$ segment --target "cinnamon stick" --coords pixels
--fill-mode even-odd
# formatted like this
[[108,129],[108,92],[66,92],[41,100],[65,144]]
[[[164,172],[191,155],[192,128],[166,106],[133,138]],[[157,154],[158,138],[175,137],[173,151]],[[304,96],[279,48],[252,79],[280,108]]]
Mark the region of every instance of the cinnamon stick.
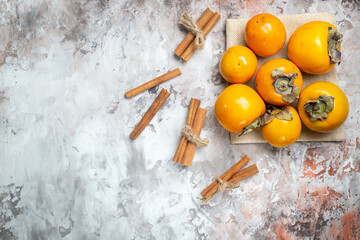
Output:
[[[196,113],[192,127],[193,131],[199,136],[201,132],[202,127],[204,122],[207,110],[202,108],[199,108]],[[180,162],[178,163],[180,163],[187,166],[191,166],[193,158],[195,154],[196,146],[197,146],[195,143],[189,142],[186,145],[186,147],[182,158]]]
[[259,172],[258,168],[257,168],[256,164],[254,164],[250,166],[249,167],[242,170],[241,170],[232,177],[228,182],[230,183],[239,182],[249,177],[254,175]]
[[207,198],[203,197],[201,200],[201,203],[208,203],[215,195],[223,192],[227,190],[231,190],[236,188],[240,186],[240,181],[241,181],[259,172],[256,166],[256,164],[254,164],[249,167],[242,170],[232,176],[228,181],[224,181],[218,178],[217,177],[217,181],[221,183],[220,184],[216,189],[216,191]]
[[[187,125],[192,126],[193,124],[196,113],[200,105],[200,100],[192,98],[190,102],[187,119],[186,122]],[[173,160],[175,162],[180,162],[184,154],[187,143],[187,139],[183,136],[182,136],[175,154]]]
[[153,103],[144,115],[143,117],[130,135],[130,137],[134,139],[135,140],[142,132],[150,122],[170,95],[170,94],[166,89],[162,89],[160,93],[157,97]]
[[[235,164],[227,171],[222,175],[219,178],[225,182],[229,180],[231,178],[245,165],[250,161],[250,158],[247,156],[245,156]],[[217,190],[220,185],[220,183],[216,180],[212,183],[200,193],[206,199],[210,198]]]
[[177,68],[164,74],[156,78],[137,87],[125,93],[126,98],[130,98],[139,94],[153,87],[158,85],[175,77],[181,75],[181,72],[179,68]]
[[[220,17],[219,13],[216,12],[205,26],[203,30],[204,36],[206,37],[217,23],[220,19]],[[197,48],[196,47],[195,42],[193,41],[180,57],[185,61],[187,62],[195,52]]]
[[[176,55],[180,57],[188,47],[195,38],[195,36],[190,32],[188,32],[186,36],[183,40],[177,47],[174,52],[175,54]],[[196,23],[200,29],[203,29],[204,27],[209,21],[214,14],[209,8],[207,8],[197,21]]]

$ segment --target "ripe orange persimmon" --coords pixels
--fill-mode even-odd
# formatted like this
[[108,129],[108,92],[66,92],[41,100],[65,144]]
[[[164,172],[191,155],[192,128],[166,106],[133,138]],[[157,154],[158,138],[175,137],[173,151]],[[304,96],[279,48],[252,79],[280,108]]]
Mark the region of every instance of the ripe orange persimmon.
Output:
[[224,54],[221,59],[219,66],[220,72],[223,78],[227,81],[231,83],[244,83],[248,81],[252,78],[256,71],[258,63],[256,56],[250,49],[244,46],[235,46],[228,49]]
[[245,39],[248,46],[255,54],[259,56],[266,57],[271,56],[280,51],[284,44],[286,40],[286,31],[284,26],[282,22],[275,16],[271,14],[267,13],[263,13],[255,16],[248,21],[245,30]]
[[225,89],[220,95],[216,101],[215,106],[215,115],[220,124],[228,131],[238,133],[253,122],[258,118],[265,113],[265,104],[264,102],[255,90],[248,86],[243,84],[232,84]]
[[288,105],[299,98],[299,93],[301,92],[303,83],[302,76],[301,72],[295,64],[288,60],[280,58],[276,58],[278,59],[273,59],[266,62],[259,68],[255,78],[255,86],[258,92],[264,100],[266,102],[273,105],[279,106],[283,106]]
[[286,106],[281,109],[276,109],[269,112],[265,113],[266,114],[272,115],[273,119],[268,123],[260,127],[261,132],[266,141],[271,145],[280,148],[290,145],[296,141],[299,137],[301,133],[301,121],[299,116],[297,112],[292,106]]
[[314,131],[324,133],[332,131],[344,123],[348,115],[349,109],[349,105],[347,97],[341,89],[333,83],[325,81],[318,81],[307,86],[300,95],[298,102],[298,109],[300,117],[305,126]]
[[327,22],[319,21],[314,21],[305,24],[298,28],[290,37],[287,49],[289,59],[297,65],[303,72],[314,74],[319,74],[327,72],[332,69],[335,63],[340,63],[340,45],[342,40],[342,36],[333,25]]

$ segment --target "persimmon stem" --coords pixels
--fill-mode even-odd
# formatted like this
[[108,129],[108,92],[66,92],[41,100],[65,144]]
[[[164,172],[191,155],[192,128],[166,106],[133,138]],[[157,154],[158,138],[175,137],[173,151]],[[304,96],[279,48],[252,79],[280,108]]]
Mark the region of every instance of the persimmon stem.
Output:
[[328,30],[329,31],[328,38],[328,54],[330,58],[332,64],[340,64],[341,60],[341,53],[339,49],[342,41],[343,39],[343,34],[336,30],[331,27],[329,27]]
[[305,110],[308,114],[310,116],[310,120],[313,121],[321,120],[321,121],[325,120],[334,107],[334,97],[330,96],[321,95],[318,99],[313,100],[309,100],[304,106]]
[[282,99],[286,102],[291,103],[295,100],[299,98],[299,87],[293,84],[298,75],[297,73],[293,73],[287,74],[282,71],[278,69],[274,69],[272,72],[272,78],[274,79],[273,84],[275,92],[276,92],[282,95]]
[[292,114],[290,110],[285,108],[280,109],[274,106],[270,105],[269,105],[264,115],[261,116],[255,120],[250,124],[243,129],[239,134],[239,137],[246,134],[259,127],[263,125],[265,125],[269,123],[275,118],[277,118],[283,120],[291,120],[293,119]]

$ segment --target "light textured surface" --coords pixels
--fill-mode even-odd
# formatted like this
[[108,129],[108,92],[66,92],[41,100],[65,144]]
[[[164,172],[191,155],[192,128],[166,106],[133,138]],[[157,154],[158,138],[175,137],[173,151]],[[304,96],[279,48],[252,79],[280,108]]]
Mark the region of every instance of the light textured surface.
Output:
[[[0,239],[279,239],[359,239],[360,229],[360,142],[360,84],[358,80],[360,56],[360,5],[355,1],[291,1],[287,0],[241,1],[216,0],[212,1],[176,1],[148,0],[122,1],[21,0],[0,2],[0,118]],[[269,12],[276,15],[315,12],[333,12],[340,30],[344,35],[342,64],[337,69],[340,85],[350,100],[350,114],[344,125],[345,141],[340,143],[298,143],[283,149],[277,149],[265,144],[230,145],[228,133],[217,123],[213,111],[214,102],[226,85],[221,79],[218,70],[218,63],[225,49],[225,23],[228,18],[247,18],[261,12]],[[186,121],[187,108],[191,97],[199,98],[208,112],[202,134],[210,139],[210,146],[197,150],[192,167],[182,167],[171,161],[179,140],[181,127]],[[188,63],[183,63],[173,56],[173,51],[186,34],[177,23],[182,13],[187,11],[195,20],[208,7],[219,12],[222,18],[207,38],[205,49],[194,54]],[[251,157],[250,164],[256,163],[261,173],[242,182],[240,188],[215,197],[209,205],[199,205],[200,192],[217,176],[224,172],[245,154]],[[159,112],[137,140],[133,141],[128,136],[163,86],[172,94]],[[180,66],[183,75],[164,83],[161,87],[141,94],[131,99],[123,97],[126,91],[167,71]]]
[[[307,14],[284,15],[278,15],[278,17],[283,23],[285,27],[287,36],[286,42],[281,50],[273,56],[264,58],[262,57],[258,58],[258,67],[271,59],[280,58],[288,59],[286,50],[289,38],[293,33],[298,28],[304,24],[313,21],[326,21],[336,26],[336,22],[335,15],[331,13],[305,13]],[[228,19],[226,22],[226,45],[227,49],[237,45],[242,45],[246,46],[245,37],[245,29],[248,19]],[[330,133],[323,134],[314,132],[303,126],[301,134],[297,141],[345,141],[343,126],[341,126]],[[320,74],[316,75],[303,73],[303,88],[304,88],[311,83],[318,81],[329,81],[339,86],[338,78],[335,67],[325,74]],[[249,134],[242,136],[236,133],[230,133],[230,139],[232,144],[251,143],[262,143],[266,142],[259,129],[256,129]],[[255,76],[245,84],[247,84],[255,89]],[[291,105],[297,108],[297,100]]]

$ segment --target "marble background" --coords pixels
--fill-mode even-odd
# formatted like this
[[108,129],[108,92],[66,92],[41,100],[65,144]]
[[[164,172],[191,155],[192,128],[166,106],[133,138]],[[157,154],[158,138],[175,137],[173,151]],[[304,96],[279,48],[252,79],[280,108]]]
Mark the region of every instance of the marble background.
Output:
[[[0,2],[0,220],[0,239],[360,239],[360,84],[359,80],[360,70],[360,4],[357,0],[327,1],[252,0],[234,1],[227,0],[199,1],[138,0],[134,1],[10,0]],[[344,125],[346,141],[339,143],[297,143],[282,149],[276,149],[267,144],[230,145],[229,134],[217,123],[213,111],[214,102],[225,86],[218,72],[218,62],[225,49],[225,19],[249,17],[262,12],[277,14],[291,14],[313,12],[335,12],[338,27],[344,34],[342,63],[337,69],[341,86],[350,100],[350,113]],[[208,148],[198,149],[192,167],[183,167],[172,162],[191,97],[199,98],[208,112],[202,135],[212,140]],[[186,33],[177,23],[184,11],[196,18],[208,7],[219,12],[222,18],[207,38],[204,50],[195,54],[187,64],[173,56],[173,51]],[[130,99],[123,97],[126,91],[167,71],[179,66],[183,73],[180,77],[162,84],[172,94],[164,106],[137,140],[133,141],[128,136],[162,88],[156,88]],[[200,192],[217,176],[224,172],[246,153],[260,169],[259,174],[242,182],[240,188],[218,196],[208,205],[199,205]]]

